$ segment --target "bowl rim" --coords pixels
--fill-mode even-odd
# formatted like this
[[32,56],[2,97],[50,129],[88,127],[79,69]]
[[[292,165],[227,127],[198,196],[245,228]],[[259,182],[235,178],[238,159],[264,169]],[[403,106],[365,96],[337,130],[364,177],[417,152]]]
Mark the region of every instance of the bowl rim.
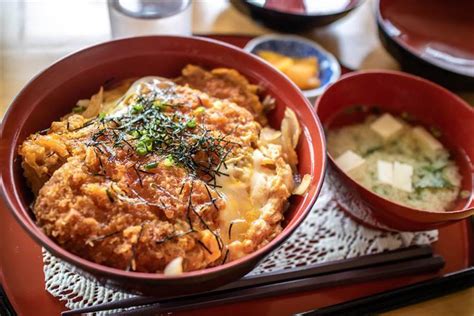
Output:
[[[417,81],[428,86],[432,89],[439,91],[450,96],[459,106],[463,107],[474,115],[474,109],[470,106],[461,98],[447,89],[435,83],[421,77],[403,72],[394,70],[376,69],[372,69],[370,70],[361,70],[352,72],[345,74],[335,83],[330,86],[327,91],[331,88],[348,79],[353,79],[353,77],[362,77],[368,75],[387,75],[402,78],[405,80]],[[470,212],[473,212],[470,206],[474,200],[474,181],[469,199],[462,209],[451,210],[446,212],[437,212],[410,207],[388,199],[366,188],[353,179],[336,164],[333,156],[327,150],[327,155],[332,167],[336,168],[339,173],[343,175],[361,190],[382,200],[387,203],[394,205],[404,210],[404,212],[414,212],[426,214],[427,213],[434,215],[435,214],[449,214],[455,217],[457,215]],[[317,99],[315,106],[316,114],[318,111],[319,105],[322,101],[324,97],[324,94]]]
[[319,18],[326,17],[335,16],[348,13],[363,4],[365,0],[354,0],[349,3],[344,9],[340,10],[331,11],[323,13],[304,14],[300,14],[292,12],[280,10],[278,9],[268,8],[264,6],[259,6],[253,3],[252,1],[242,0],[245,4],[261,10],[266,10],[271,12],[275,12],[279,14],[287,15],[296,18]]
[[[123,279],[149,281],[177,281],[185,279],[196,279],[200,277],[214,275],[219,277],[219,272],[245,266],[245,263],[262,258],[290,237],[310,212],[321,190],[324,180],[327,163],[325,135],[320,121],[310,103],[302,94],[298,87],[286,77],[282,76],[285,81],[301,96],[302,103],[309,113],[309,120],[313,121],[319,133],[307,135],[311,148],[311,138],[316,137],[322,145],[320,161],[321,168],[320,172],[314,174],[314,178],[320,181],[314,183],[314,194],[308,197],[308,204],[297,218],[265,246],[239,259],[213,267],[188,272],[178,275],[168,276],[161,273],[156,273],[129,271],[122,270],[93,262],[76,255],[61,247],[46,235],[34,222],[29,215],[25,218],[23,211],[16,211],[24,208],[21,204],[17,205],[18,197],[17,183],[14,179],[14,164],[7,164],[8,168],[0,166],[5,172],[0,173],[0,196],[19,224],[36,242],[50,251],[55,255],[87,272],[91,271],[104,275],[119,277]],[[14,98],[4,116],[0,126],[1,143],[3,139],[6,122],[13,119],[13,107],[25,92],[30,85],[59,64],[91,50],[100,49],[113,43],[145,40],[149,39],[162,40],[178,39],[205,42],[209,44],[222,46],[238,54],[243,54],[255,62],[261,64],[277,75],[278,71],[259,58],[233,45],[218,40],[196,36],[150,35],[152,36],[127,37],[94,44],[73,52],[53,62],[30,79]],[[12,150],[1,144],[0,151],[5,153],[8,158],[16,158],[16,149]],[[4,183],[7,178],[11,180],[12,191],[8,193]],[[11,138],[15,142],[19,139],[19,128]]]
[[[298,88],[306,98],[313,98],[321,95],[327,88],[331,84],[337,81],[341,76],[341,67],[339,62],[335,56],[324,48],[319,44],[309,39],[300,36],[294,35],[269,34],[256,37],[249,41],[243,49],[247,52],[256,56],[276,69],[272,64],[255,54],[254,50],[259,44],[270,41],[285,41],[289,42],[291,41],[298,42],[304,45],[310,46],[325,55],[330,64],[330,68],[332,73],[327,83],[316,88],[312,89],[305,90]],[[286,76],[284,73],[277,69],[281,73]]]
[[433,66],[451,73],[469,78],[474,79],[474,76],[462,71],[459,71],[448,66],[444,63],[437,62],[436,59],[431,59],[423,58],[416,49],[409,45],[404,41],[401,40],[399,36],[393,35],[389,29],[387,21],[389,21],[390,25],[393,25],[389,19],[384,17],[382,13],[381,7],[381,3],[386,0],[377,0],[376,5],[376,20],[379,27],[387,37],[394,41],[397,45],[417,59],[427,63]]

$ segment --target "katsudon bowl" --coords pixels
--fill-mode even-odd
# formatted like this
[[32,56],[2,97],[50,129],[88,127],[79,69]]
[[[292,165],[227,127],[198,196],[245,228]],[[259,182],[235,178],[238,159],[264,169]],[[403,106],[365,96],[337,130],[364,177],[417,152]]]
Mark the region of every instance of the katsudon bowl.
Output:
[[[111,287],[134,293],[168,296],[179,295],[212,289],[238,279],[248,273],[269,253],[288,238],[308,214],[317,197],[323,181],[325,165],[325,143],[322,128],[309,103],[296,86],[268,64],[238,48],[213,40],[192,37],[151,36],[124,39],[108,42],[79,51],[53,64],[30,81],[14,100],[4,118],[1,129],[1,196],[19,223],[38,244],[74,267],[77,272]],[[206,68],[223,67],[236,69],[252,83],[260,85],[264,90],[263,94],[275,98],[275,108],[267,116],[271,127],[279,128],[287,106],[294,111],[300,123],[302,131],[296,150],[299,158],[298,174],[310,174],[311,178],[306,195],[290,197],[288,209],[284,213],[283,229],[272,241],[248,255],[222,265],[172,276],[159,273],[148,273],[120,270],[86,260],[64,249],[47,236],[36,223],[31,207],[34,197],[24,178],[20,158],[17,153],[18,146],[31,134],[49,127],[52,122],[69,113],[77,100],[88,98],[101,86],[127,78],[154,75],[175,79],[186,64],[195,64]]]

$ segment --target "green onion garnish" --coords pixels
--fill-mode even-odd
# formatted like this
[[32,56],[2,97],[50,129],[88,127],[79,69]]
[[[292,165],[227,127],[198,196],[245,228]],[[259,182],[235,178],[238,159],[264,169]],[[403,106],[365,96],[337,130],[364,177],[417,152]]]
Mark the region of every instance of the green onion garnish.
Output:
[[195,120],[193,119],[191,119],[187,121],[186,126],[189,128],[195,128],[197,124]]
[[147,169],[148,170],[156,168],[158,165],[158,163],[156,162],[153,162],[149,163],[144,166],[146,170]]
[[168,157],[163,160],[163,164],[167,167],[170,167],[174,165],[174,161],[172,156],[170,154]]
[[132,106],[132,111],[134,114],[142,112],[144,108],[143,105],[139,104],[136,104]]
[[137,148],[136,146],[136,151],[138,155],[143,156],[147,154],[148,152],[146,145],[145,145],[142,143],[138,143]]
[[[117,148],[128,152],[132,150],[137,156],[154,156],[153,160],[159,161],[159,165],[169,167],[174,166],[185,169],[192,178],[203,178],[210,187],[215,186],[215,178],[219,175],[224,174],[220,169],[225,166],[224,161],[238,144],[226,139],[227,135],[208,129],[195,118],[179,111],[180,105],[170,105],[156,99],[159,94],[153,93],[145,95],[139,95],[134,103],[130,107],[129,111],[120,115],[114,115],[104,121],[92,136],[89,142],[91,146],[98,146],[102,144],[110,145],[110,152]],[[167,107],[173,106],[177,111],[160,111],[163,105]],[[197,112],[206,111],[205,107],[196,107]],[[144,162],[142,171],[146,171]],[[113,151],[110,157],[115,157]]]
[[139,131],[135,130],[133,130],[129,133],[132,137],[137,138],[141,137],[140,136],[140,135]]
[[102,112],[98,114],[98,119],[102,121],[105,119],[106,115],[104,112]]

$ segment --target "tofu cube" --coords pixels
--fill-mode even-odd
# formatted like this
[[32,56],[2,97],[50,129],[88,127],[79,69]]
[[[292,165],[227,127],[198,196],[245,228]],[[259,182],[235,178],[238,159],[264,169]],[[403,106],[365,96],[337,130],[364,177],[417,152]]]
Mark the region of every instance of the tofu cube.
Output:
[[400,122],[391,115],[387,113],[385,113],[376,120],[369,127],[378,134],[385,140],[386,140],[392,137],[402,130],[403,126]]
[[432,151],[436,151],[442,149],[443,149],[443,145],[424,128],[420,126],[417,126],[412,129],[413,136],[420,142],[420,145],[427,149]]
[[393,169],[393,185],[394,187],[407,192],[413,192],[412,183],[413,168],[411,165],[402,163],[396,161],[394,164]]
[[335,162],[344,172],[348,172],[355,169],[363,164],[364,164],[365,160],[360,156],[354,152],[350,150],[348,150],[345,152],[336,159],[335,158]]
[[377,163],[377,170],[378,180],[382,183],[393,185],[393,163],[382,160],[378,160]]

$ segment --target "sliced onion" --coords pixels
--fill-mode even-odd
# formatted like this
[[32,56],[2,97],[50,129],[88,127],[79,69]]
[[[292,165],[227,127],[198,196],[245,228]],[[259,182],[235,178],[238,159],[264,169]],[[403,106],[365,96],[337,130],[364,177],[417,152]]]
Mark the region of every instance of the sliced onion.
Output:
[[309,174],[305,174],[300,184],[294,189],[292,194],[297,195],[304,195],[307,191],[309,187],[311,181],[311,177]]
[[168,263],[164,270],[164,274],[167,275],[178,275],[183,273],[182,262],[183,264],[183,258],[181,257],[177,257]]
[[291,165],[293,170],[295,169],[298,162],[297,154],[295,150],[301,131],[301,129],[295,114],[290,108],[286,108],[285,112],[285,116],[282,121],[281,126],[282,140],[282,144],[283,150],[287,157],[287,162]]
[[288,137],[291,141],[291,145],[293,149],[297,146],[300,134],[301,134],[301,129],[298,120],[294,111],[287,107],[285,110],[285,114],[282,123],[282,134],[284,129],[286,134],[284,137]]
[[264,143],[275,143],[280,138],[282,134],[281,132],[268,127],[265,127],[261,130],[260,135],[260,140]]

